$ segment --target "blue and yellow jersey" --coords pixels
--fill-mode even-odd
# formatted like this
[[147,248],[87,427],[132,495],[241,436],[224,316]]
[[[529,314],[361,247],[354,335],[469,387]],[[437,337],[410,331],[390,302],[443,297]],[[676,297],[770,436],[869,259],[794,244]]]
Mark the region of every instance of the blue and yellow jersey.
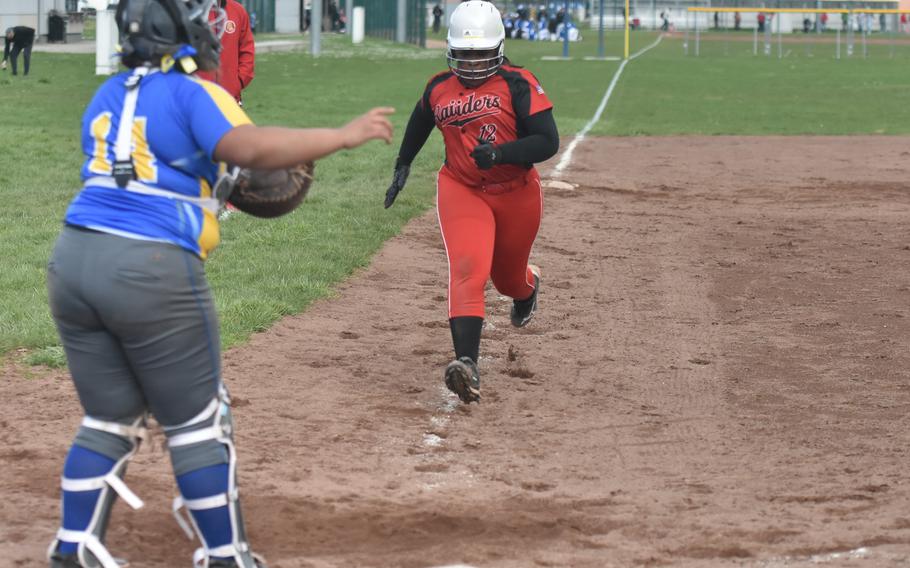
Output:
[[132,238],[172,243],[187,249],[204,258],[217,246],[220,238],[216,212],[199,204],[212,197],[212,188],[224,165],[213,160],[214,149],[223,136],[233,128],[251,122],[232,97],[218,85],[177,72],[153,72],[142,79],[132,129],[132,159],[137,179],[129,185],[134,190],[117,188],[112,176],[117,135],[130,71],[112,77],[100,87],[84,114],[82,126],[82,147],[87,158],[81,172],[84,187],[71,204],[65,216],[65,223]]

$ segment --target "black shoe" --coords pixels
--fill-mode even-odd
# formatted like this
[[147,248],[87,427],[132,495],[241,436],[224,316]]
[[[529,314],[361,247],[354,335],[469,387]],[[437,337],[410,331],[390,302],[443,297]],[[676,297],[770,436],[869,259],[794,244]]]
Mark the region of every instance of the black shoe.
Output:
[[[233,558],[212,558],[208,564],[209,568],[237,568],[241,565]],[[263,558],[257,554],[253,553],[253,562],[257,568],[267,568],[267,567]]]
[[534,290],[531,296],[524,300],[513,300],[513,305],[511,311],[511,322],[513,326],[521,328],[529,323],[537,309],[540,284],[540,269],[536,266],[530,264],[530,268],[534,277]]
[[476,364],[468,357],[462,357],[459,359],[455,360],[448,364],[445,371],[445,383],[448,389],[456,394],[464,403],[479,402],[480,398],[480,379],[478,370]]
[[70,553],[66,554],[56,551],[50,557],[50,568],[82,568],[81,564],[80,564],[76,553]]

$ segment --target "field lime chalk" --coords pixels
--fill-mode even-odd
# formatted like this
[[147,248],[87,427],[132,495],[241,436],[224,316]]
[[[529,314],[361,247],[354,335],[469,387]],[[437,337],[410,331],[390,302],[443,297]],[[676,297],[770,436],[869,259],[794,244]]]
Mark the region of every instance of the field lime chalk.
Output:
[[615,73],[602,100],[593,117],[582,129],[575,137],[554,169],[553,178],[560,177],[570,163],[575,149],[581,141],[583,141],[589,131],[599,122],[616,85],[626,65],[631,61],[642,55],[660,43],[664,36],[659,36],[653,43],[632,55],[629,59],[623,61]]

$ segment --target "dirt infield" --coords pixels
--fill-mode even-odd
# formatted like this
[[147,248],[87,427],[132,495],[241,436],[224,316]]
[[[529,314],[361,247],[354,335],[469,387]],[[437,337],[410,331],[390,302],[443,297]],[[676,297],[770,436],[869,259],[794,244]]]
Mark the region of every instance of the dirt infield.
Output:
[[[582,143],[565,178],[578,188],[546,190],[544,225],[533,256],[544,271],[540,313],[526,330],[508,326],[508,301],[489,291],[489,323],[482,348],[483,402],[466,408],[442,387],[442,369],[451,354],[445,314],[445,257],[432,212],[413,222],[378,254],[372,265],[306,313],[286,320],[225,356],[225,378],[235,396],[243,503],[253,545],[276,567],[377,566],[425,567],[459,563],[487,567],[568,566],[903,566],[910,562],[910,487],[908,483],[910,296],[910,195],[906,186],[907,138],[698,138],[597,139]],[[0,390],[0,566],[42,566],[42,554],[57,525],[58,478],[64,453],[80,417],[67,376],[6,364]],[[174,488],[160,434],[132,464],[127,482],[148,504],[139,512],[118,504],[108,539],[112,551],[150,568],[189,566],[192,548],[168,513]]]

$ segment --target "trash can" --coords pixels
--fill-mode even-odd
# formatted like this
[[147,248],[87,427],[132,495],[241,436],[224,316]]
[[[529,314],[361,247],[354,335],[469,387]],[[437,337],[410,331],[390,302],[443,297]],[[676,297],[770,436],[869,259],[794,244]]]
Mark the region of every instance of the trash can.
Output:
[[60,13],[53,9],[48,16],[48,42],[66,42],[66,20]]

